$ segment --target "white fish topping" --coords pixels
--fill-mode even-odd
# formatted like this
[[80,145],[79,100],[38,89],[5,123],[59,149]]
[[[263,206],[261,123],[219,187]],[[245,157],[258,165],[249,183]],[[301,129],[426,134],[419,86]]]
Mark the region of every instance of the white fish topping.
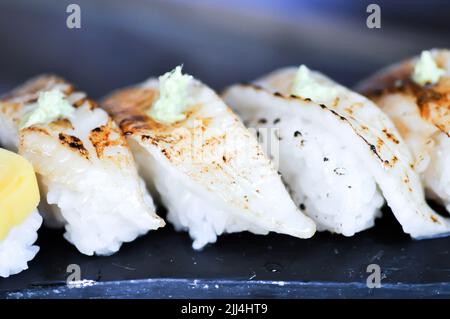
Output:
[[189,92],[193,103],[186,112],[186,119],[170,125],[165,125],[155,122],[145,114],[146,108],[158,95],[159,83],[157,79],[151,79],[140,85],[116,92],[102,104],[115,118],[126,135],[135,157],[140,166],[141,175],[146,177],[148,183],[154,187],[168,210],[168,219],[180,230],[187,230],[194,240],[193,247],[198,250],[208,243],[215,242],[218,235],[225,233],[248,231],[258,234],[266,234],[270,231],[287,234],[301,238],[309,238],[315,233],[315,226],[312,220],[300,212],[290,197],[276,171],[253,135],[213,90],[195,79]]
[[367,99],[335,83],[321,74],[314,72],[313,77],[335,87],[338,93],[334,102],[328,105],[321,105],[298,98],[290,97],[287,83],[291,83],[296,73],[296,68],[286,68],[274,72],[256,82],[256,86],[232,86],[225,94],[225,99],[242,113],[247,109],[263,108],[268,112],[284,114],[289,118],[297,117],[311,122],[315,125],[321,125],[349,148],[349,152],[365,165],[367,171],[373,176],[397,219],[401,224],[405,232],[416,238],[424,238],[450,235],[450,221],[435,213],[425,202],[423,189],[419,175],[413,169],[413,158],[394,125],[386,115],[374,104]]

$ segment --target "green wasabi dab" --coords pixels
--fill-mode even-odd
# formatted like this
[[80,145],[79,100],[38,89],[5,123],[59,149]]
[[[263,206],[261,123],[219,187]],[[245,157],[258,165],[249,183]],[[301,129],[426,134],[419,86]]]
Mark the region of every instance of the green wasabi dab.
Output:
[[298,70],[295,76],[291,86],[291,94],[304,98],[308,98],[317,103],[323,103],[331,101],[336,97],[336,90],[333,88],[322,84],[312,78],[310,70],[304,65],[301,65]]
[[436,84],[439,80],[442,75],[445,74],[445,70],[439,68],[433,58],[429,51],[423,51],[419,60],[415,65],[413,73],[412,78],[414,82],[420,85],[432,84]]
[[186,118],[185,110],[192,102],[188,92],[188,86],[193,77],[186,74],[182,74],[182,66],[178,66],[173,70],[159,77],[159,90],[160,94],[159,98],[152,106],[148,113],[155,121],[164,124],[171,124],[182,120]]
[[26,128],[36,124],[45,124],[61,118],[71,118],[75,109],[65,98],[63,93],[58,90],[52,90],[48,91],[40,92],[37,103],[37,107],[33,110],[25,114],[20,124],[20,129]]

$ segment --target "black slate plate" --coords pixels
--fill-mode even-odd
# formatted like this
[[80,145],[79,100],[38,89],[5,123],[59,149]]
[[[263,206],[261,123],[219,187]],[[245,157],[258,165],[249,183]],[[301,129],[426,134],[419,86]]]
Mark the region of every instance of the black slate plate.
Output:
[[[179,2],[130,0],[125,7],[120,0],[100,1],[77,0],[82,10],[82,29],[70,30],[65,27],[66,7],[71,1],[43,0],[4,0],[0,4],[0,93],[41,72],[54,72],[66,77],[95,97],[100,97],[115,88],[141,81],[150,75],[157,75],[183,62],[187,71],[219,90],[232,82],[245,82],[277,67],[293,64],[305,63],[326,73],[344,84],[351,85],[381,66],[433,46],[449,47],[447,32],[450,27],[436,17],[445,15],[442,2],[428,0],[425,13],[419,1],[411,1],[406,12],[404,6],[397,8],[392,1],[378,1],[385,13],[382,30],[370,30],[365,27],[365,1],[350,1],[341,6],[326,0],[313,2],[329,6],[311,8],[286,0],[285,11],[264,1],[239,9],[223,5],[226,1],[219,1],[217,6],[204,6]],[[309,240],[301,240],[281,235],[257,236],[246,233],[221,236],[215,245],[208,246],[201,252],[193,252],[188,234],[176,232],[169,226],[123,246],[118,254],[108,257],[88,257],[80,254],[62,238],[62,231],[41,229],[39,235],[40,254],[30,263],[30,270],[7,279],[0,279],[0,298],[87,297],[145,297],[149,298],[256,297],[450,297],[450,238],[416,241],[403,234],[399,226],[387,208],[384,218],[377,221],[376,227],[350,238],[322,233]],[[383,275],[381,288],[369,289],[366,284],[368,264],[379,264]],[[84,287],[72,288],[66,287],[67,267],[71,264],[79,264]]]
[[[309,240],[301,240],[282,235],[259,236],[246,233],[221,236],[216,244],[208,246],[201,252],[192,251],[188,234],[175,232],[170,226],[161,231],[153,232],[123,247],[117,254],[107,257],[89,257],[79,254],[74,247],[61,238],[62,232],[45,229],[40,231],[39,243],[41,250],[36,259],[31,262],[29,270],[7,279],[0,279],[0,296],[9,298],[88,297],[202,298],[215,297],[337,297],[450,297],[450,259],[449,252],[450,238],[421,241],[414,241],[402,233],[400,227],[387,209],[384,217],[378,221],[376,227],[350,238],[321,233]],[[71,264],[80,265],[82,279],[87,280],[82,288],[70,288],[66,286],[67,268]],[[382,275],[381,288],[369,289],[366,284],[367,268],[371,264],[380,265]]]

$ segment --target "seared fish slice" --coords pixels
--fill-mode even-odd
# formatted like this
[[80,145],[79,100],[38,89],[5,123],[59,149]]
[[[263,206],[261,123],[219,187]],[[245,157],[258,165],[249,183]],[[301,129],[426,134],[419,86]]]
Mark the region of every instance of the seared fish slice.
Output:
[[194,79],[189,87],[189,98],[191,102],[185,114],[186,118],[171,124],[162,124],[153,120],[148,111],[159,96],[159,83],[157,79],[150,79],[143,84],[116,92],[107,98],[102,105],[115,119],[127,137],[140,169],[151,189],[156,189],[163,203],[168,209],[168,219],[178,230],[187,230],[194,241],[193,247],[198,250],[208,243],[214,243],[220,234],[244,231],[249,231],[258,234],[266,234],[270,231],[286,234],[301,238],[309,238],[315,233],[315,225],[311,220],[300,212],[291,199],[284,187],[279,176],[251,133],[247,130],[238,118],[211,89]]
[[[3,145],[18,152],[29,160],[37,173],[44,205],[40,210],[49,226],[65,226],[65,238],[76,246],[80,252],[89,255],[95,254],[106,255],[116,252],[123,242],[128,242],[149,231],[163,226],[164,222],[155,213],[153,202],[146,190],[143,182],[138,176],[133,158],[121,131],[104,110],[97,107],[95,103],[64,80],[56,76],[42,75],[27,82],[0,100],[0,140]],[[36,111],[40,106],[39,98],[49,92],[60,94],[73,108],[73,114],[70,118],[60,118],[47,123],[38,123],[21,129],[24,120],[30,112]],[[49,105],[50,111],[54,110],[55,105]]]
[[421,175],[429,197],[441,202],[450,213],[450,50],[432,50],[431,55],[437,64],[444,72],[436,84],[421,85],[413,81],[412,77],[415,66],[419,59],[415,57],[386,68],[360,84],[359,89],[378,104],[390,117],[397,127],[400,133],[414,154],[414,170]]
[[[263,126],[270,124],[279,128],[278,136],[280,140],[280,170],[297,200],[305,209],[306,213],[315,220],[320,230],[327,230],[350,236],[359,231],[372,226],[383,202],[380,195],[380,190],[405,232],[416,238],[446,235],[450,230],[449,221],[438,215],[426,204],[419,175],[413,169],[413,161],[408,149],[391,121],[378,107],[367,99],[345,88],[316,72],[311,72],[312,82],[333,92],[333,99],[323,104],[290,93],[298,68],[286,68],[274,72],[250,85],[234,85],[224,92],[224,100],[237,110],[250,125]],[[310,92],[321,92],[309,85]]]

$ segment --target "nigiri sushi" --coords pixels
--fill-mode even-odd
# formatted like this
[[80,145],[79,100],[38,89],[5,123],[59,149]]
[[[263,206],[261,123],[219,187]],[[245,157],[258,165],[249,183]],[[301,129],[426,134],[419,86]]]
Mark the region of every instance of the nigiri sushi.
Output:
[[422,52],[421,56],[406,60],[382,70],[360,84],[359,90],[375,101],[394,122],[403,138],[412,150],[414,157],[413,169],[421,176],[429,197],[445,205],[446,209],[450,213],[450,50],[434,50]]
[[146,190],[143,181],[139,178],[131,152],[121,131],[104,110],[100,108],[82,92],[78,91],[70,84],[57,76],[45,75],[33,79],[22,85],[0,100],[0,142],[9,149],[16,150],[31,162],[37,174],[43,200],[40,210],[47,225],[56,227],[65,226],[64,237],[82,253],[88,255],[108,255],[117,251],[123,242],[132,241],[138,236],[163,226],[163,220],[156,215],[153,200]]
[[179,230],[187,230],[192,238],[194,249],[200,249],[208,243],[215,242],[219,234],[246,231],[258,234],[266,234],[271,231],[301,238],[309,238],[315,233],[315,226],[313,221],[300,212],[291,199],[278,174],[254,137],[244,126],[239,119],[216,94],[213,90],[194,78],[181,72],[181,67],[179,66],[157,79],[152,78],[139,85],[121,90],[107,97],[101,105],[112,115],[127,137],[141,173],[145,177],[150,189],[156,190],[162,202],[168,209],[167,219]]
[[39,250],[37,246],[33,245],[37,238],[37,230],[41,227],[42,219],[37,209],[40,198],[38,186],[34,171],[30,163],[24,158],[16,154],[0,148],[0,277],[7,277],[18,273],[28,268],[27,263],[36,255]]
[[257,127],[271,125],[279,129],[277,136],[280,141],[280,170],[296,201],[316,223],[318,230],[325,230],[349,236],[373,226],[385,199],[405,232],[416,238],[446,235],[450,230],[450,221],[435,213],[425,202],[420,178],[413,168],[412,156],[390,119],[373,103],[366,98],[334,82],[320,73],[311,71],[305,66],[280,69],[248,85],[233,85],[223,93],[224,100],[241,115],[250,126]]

